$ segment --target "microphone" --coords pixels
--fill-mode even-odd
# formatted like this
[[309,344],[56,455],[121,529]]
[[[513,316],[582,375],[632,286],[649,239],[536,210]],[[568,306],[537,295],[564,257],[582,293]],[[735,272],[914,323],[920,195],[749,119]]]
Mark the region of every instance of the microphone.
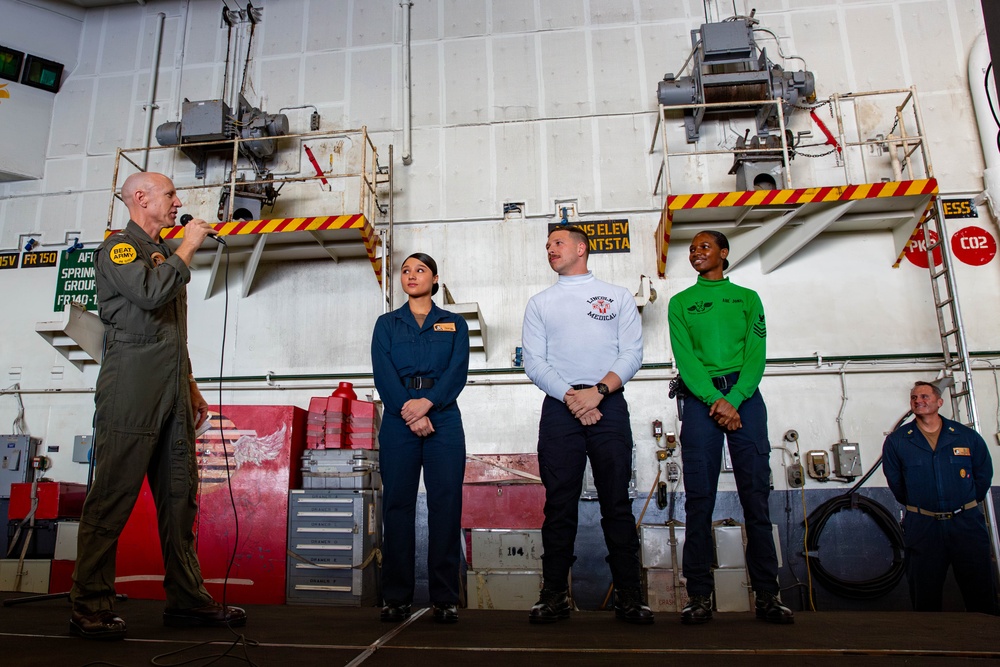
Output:
[[[213,232],[209,234],[209,238],[224,246],[228,245],[227,244],[224,239],[218,236],[218,233],[213,230]],[[181,225],[185,225],[190,222],[194,217],[190,214],[186,213],[180,216],[180,221]]]

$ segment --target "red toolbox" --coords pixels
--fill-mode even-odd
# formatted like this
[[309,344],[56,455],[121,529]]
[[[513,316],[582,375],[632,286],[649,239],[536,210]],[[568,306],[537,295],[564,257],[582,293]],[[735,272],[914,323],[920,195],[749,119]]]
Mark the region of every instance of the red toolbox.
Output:
[[[80,518],[86,494],[86,485],[80,483],[45,481],[39,481],[37,485],[38,506],[33,518],[41,519]],[[12,483],[8,512],[8,519],[13,520],[26,518],[32,506],[31,483]]]

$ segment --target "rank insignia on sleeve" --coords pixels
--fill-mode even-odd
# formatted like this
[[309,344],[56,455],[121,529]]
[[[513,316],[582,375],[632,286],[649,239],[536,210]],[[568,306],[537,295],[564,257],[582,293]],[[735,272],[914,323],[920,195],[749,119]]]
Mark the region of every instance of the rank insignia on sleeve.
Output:
[[114,245],[109,252],[111,260],[116,264],[123,265],[128,264],[135,260],[137,256],[136,250],[128,243],[122,242]]
[[454,323],[438,323],[433,326],[433,330],[435,331],[456,332],[456,327]]
[[971,452],[969,448],[961,447],[954,447],[953,450],[953,455],[958,456],[971,456]]

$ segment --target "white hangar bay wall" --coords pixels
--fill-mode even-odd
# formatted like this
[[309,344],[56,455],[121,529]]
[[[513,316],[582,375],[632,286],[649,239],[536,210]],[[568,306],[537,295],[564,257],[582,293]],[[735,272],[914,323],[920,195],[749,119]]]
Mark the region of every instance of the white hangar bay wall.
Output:
[[[701,0],[414,0],[412,10],[412,165],[402,165],[402,12],[396,0],[257,0],[265,15],[254,38],[250,96],[265,111],[313,103],[329,130],[367,126],[384,158],[389,144],[395,145],[395,263],[416,249],[432,254],[457,301],[477,301],[489,330],[489,354],[472,353],[473,370],[509,368],[526,300],[555,279],[543,257],[547,222],[555,221],[556,200],[575,199],[583,220],[629,219],[631,253],[593,256],[591,266],[601,278],[638,290],[640,275],[650,276],[659,298],[643,312],[647,364],[669,364],[666,300],[693,281],[682,233],[669,252],[666,280],[656,278],[655,230],[664,198],[653,194],[662,149],[648,155],[656,118],[656,85],[665,72],[677,71],[690,49],[689,32],[703,21]],[[157,12],[166,14],[154,125],[178,119],[181,101],[220,97],[227,40],[215,0],[167,0],[82,11],[43,0],[0,0],[0,14],[18,8],[17,18],[0,26],[0,44],[16,46],[58,17],[63,43],[75,41],[62,89],[55,97],[42,179],[0,184],[0,248],[16,249],[23,235],[37,233],[45,247],[61,248],[67,231],[77,231],[90,248],[103,237],[116,148],[141,145]],[[775,271],[764,275],[755,254],[733,271],[732,279],[760,292],[769,316],[769,358],[807,358],[793,374],[768,375],[763,382],[774,444],[788,428],[800,431],[803,450],[826,449],[840,438],[835,420],[841,407],[840,361],[832,365],[818,358],[936,353],[939,347],[927,275],[907,262],[893,271],[894,250],[888,232],[824,235]],[[981,190],[983,160],[965,72],[969,48],[983,28],[979,3],[960,0],[766,0],[736,5],[742,12],[755,5],[760,23],[780,37],[782,53],[803,56],[816,77],[818,95],[917,85],[937,176],[945,193]],[[264,264],[247,298],[230,297],[223,376],[368,373],[370,330],[382,307],[370,266],[362,261]],[[0,381],[23,386],[30,432],[61,448],[54,456],[53,478],[83,480],[87,471],[69,460],[73,435],[90,431],[95,367],[79,372],[34,332],[35,323],[53,318],[54,269],[0,271],[5,316],[0,323]],[[533,451],[542,394],[515,375],[478,374],[460,398],[471,452]],[[905,410],[908,386],[927,372],[874,372],[860,360],[849,364],[843,426],[849,439],[859,442],[866,471],[878,457],[883,434]],[[627,388],[637,442],[640,493],[649,488],[656,474],[649,423],[660,418],[668,431],[678,428],[663,369],[646,370]],[[982,267],[957,267],[971,349],[998,350],[995,300],[1000,284],[996,260]],[[206,299],[207,271],[199,270],[189,286],[192,359],[198,376],[218,376],[224,299],[218,292]],[[308,396],[328,392],[291,381],[223,392],[225,403],[308,405]],[[673,176],[691,192],[733,189],[732,177],[701,162]],[[995,379],[985,365],[975,379],[986,435],[997,431]],[[169,173],[180,184],[194,183],[193,163],[175,151],[153,154],[149,167]],[[796,185],[819,185],[831,170],[799,160]],[[524,202],[525,220],[501,220],[504,202]],[[0,398],[0,424],[13,420],[17,402],[7,395]],[[705,124],[705,142],[717,142],[726,129],[712,120]],[[783,456],[772,456],[776,488],[784,488]],[[305,131],[308,114],[291,110],[292,131]],[[996,234],[994,221],[981,217],[977,223]],[[761,42],[780,63],[772,38]]]

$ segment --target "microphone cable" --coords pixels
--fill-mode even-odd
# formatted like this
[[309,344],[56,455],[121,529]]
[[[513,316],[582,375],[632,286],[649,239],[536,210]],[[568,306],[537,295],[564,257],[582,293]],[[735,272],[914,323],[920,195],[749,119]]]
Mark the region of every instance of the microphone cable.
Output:
[[[234,520],[234,538],[233,545],[224,576],[221,604],[225,615],[227,606],[228,582],[239,546],[240,530],[238,513],[231,481],[232,474],[225,437],[225,428],[223,420],[223,385],[226,335],[228,327],[230,254],[228,244],[222,239],[214,235],[210,237],[218,241],[224,250],[225,259],[224,282],[224,306],[219,368],[218,397],[218,426],[225,463],[227,487]],[[206,665],[225,659],[242,661],[251,667],[260,667],[249,655],[246,649],[259,646],[259,641],[247,638],[244,633],[236,631],[227,621],[226,626],[234,638],[225,651],[192,658],[179,662],[164,662],[160,661],[206,646],[216,644],[218,640],[210,640],[154,656],[150,661],[153,666],[168,667],[205,661]],[[183,214],[180,221],[185,222],[191,219],[190,214]],[[232,654],[237,647],[242,648],[242,656]],[[201,515],[199,508],[199,524]]]

